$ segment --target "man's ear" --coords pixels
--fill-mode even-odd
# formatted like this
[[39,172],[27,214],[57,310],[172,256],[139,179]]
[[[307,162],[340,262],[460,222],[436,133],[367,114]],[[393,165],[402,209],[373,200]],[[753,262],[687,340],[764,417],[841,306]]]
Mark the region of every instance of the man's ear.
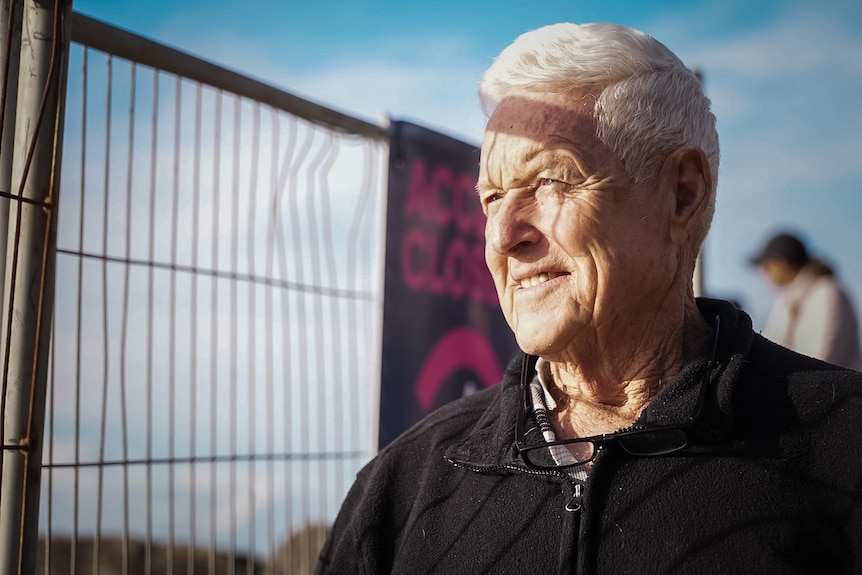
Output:
[[712,181],[711,169],[703,150],[695,146],[681,148],[673,152],[667,159],[666,167],[674,204],[670,225],[671,238],[673,242],[679,244],[685,241],[695,230],[700,225],[703,212],[707,207]]

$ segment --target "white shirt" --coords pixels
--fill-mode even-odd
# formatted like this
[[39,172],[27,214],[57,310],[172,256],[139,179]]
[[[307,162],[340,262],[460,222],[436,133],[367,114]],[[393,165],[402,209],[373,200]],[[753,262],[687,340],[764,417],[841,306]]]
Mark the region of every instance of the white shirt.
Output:
[[833,275],[817,275],[807,267],[801,270],[791,283],[784,288],[769,316],[764,333],[767,338],[796,351],[834,364],[862,371],[862,352],[860,348],[859,326],[856,314],[851,301],[837,280]]

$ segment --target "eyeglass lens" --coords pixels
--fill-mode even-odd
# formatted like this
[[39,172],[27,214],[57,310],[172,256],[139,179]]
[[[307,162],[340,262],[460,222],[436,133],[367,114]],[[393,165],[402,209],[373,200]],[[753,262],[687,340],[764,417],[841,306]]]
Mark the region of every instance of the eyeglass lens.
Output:
[[[663,455],[679,451],[687,446],[687,437],[685,429],[659,429],[645,430],[615,437],[621,447],[629,454],[642,457]],[[594,459],[598,449],[596,441],[579,441],[560,445],[558,444],[547,446],[533,446],[523,451],[523,455],[531,465],[540,468],[553,468],[566,467],[585,464]]]
[[533,466],[544,468],[552,468],[556,467],[578,465],[586,463],[592,460],[596,456],[597,446],[593,441],[579,442],[561,445],[539,446],[528,450],[523,454]]

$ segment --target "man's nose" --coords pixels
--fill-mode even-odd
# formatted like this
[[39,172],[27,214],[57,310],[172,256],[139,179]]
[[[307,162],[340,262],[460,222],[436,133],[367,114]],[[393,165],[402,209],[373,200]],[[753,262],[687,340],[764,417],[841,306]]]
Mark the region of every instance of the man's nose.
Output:
[[493,250],[502,255],[509,256],[537,242],[542,235],[535,224],[535,206],[528,202],[527,203],[517,198],[508,195],[501,198],[486,220],[486,241]]

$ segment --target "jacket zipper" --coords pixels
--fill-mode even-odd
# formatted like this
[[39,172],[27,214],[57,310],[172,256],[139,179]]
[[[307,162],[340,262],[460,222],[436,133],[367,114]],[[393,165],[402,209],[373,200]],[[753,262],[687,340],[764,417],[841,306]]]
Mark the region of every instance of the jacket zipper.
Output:
[[448,457],[445,458],[454,466],[465,469],[480,474],[506,469],[537,476],[553,476],[558,477],[566,481],[573,488],[573,494],[570,500],[566,505],[566,510],[571,511],[580,509],[581,500],[583,495],[583,484],[574,480],[567,474],[560,471],[550,470],[538,470],[523,466],[507,463],[497,464],[489,466],[478,466],[467,463],[460,462]]
[[[572,489],[572,495],[565,506],[566,513],[564,523],[573,522],[580,523],[580,514],[582,510],[582,500],[584,488],[583,484],[574,480],[567,474],[560,471],[550,470],[537,470],[509,463],[486,466],[478,466],[456,461],[446,456],[446,458],[453,466],[473,472],[482,474],[504,469],[508,469],[527,474],[539,476],[554,476],[563,479]],[[576,544],[574,548],[575,555],[560,563],[559,568],[561,574],[573,573],[577,571],[577,566],[580,560],[577,556],[580,552],[580,544]],[[579,531],[578,527],[573,527],[572,536],[579,540]]]

